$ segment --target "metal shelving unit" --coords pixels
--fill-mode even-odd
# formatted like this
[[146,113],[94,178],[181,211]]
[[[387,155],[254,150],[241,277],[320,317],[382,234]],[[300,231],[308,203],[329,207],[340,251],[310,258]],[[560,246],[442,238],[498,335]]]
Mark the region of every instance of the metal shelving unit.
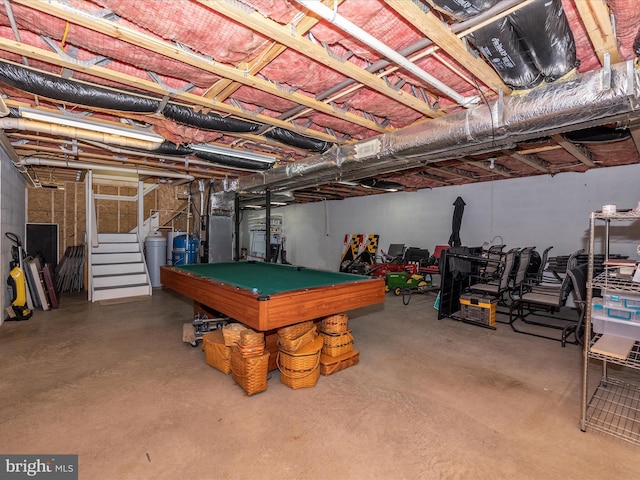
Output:
[[[623,358],[593,351],[593,347],[602,335],[592,335],[592,315],[591,308],[594,289],[604,289],[608,292],[627,292],[640,293],[640,284],[631,281],[627,278],[620,278],[616,273],[616,269],[608,268],[594,278],[594,267],[595,227],[598,220],[605,223],[605,239],[604,246],[605,260],[609,259],[609,228],[612,221],[634,220],[640,218],[640,212],[629,211],[610,214],[604,214],[600,212],[592,212],[590,216],[590,236],[588,260],[588,272],[585,325],[585,339],[591,338],[591,342],[585,342],[583,364],[583,386],[581,406],[581,430],[586,431],[588,427],[596,429],[625,440],[640,445],[640,384],[634,382],[640,382],[640,342],[636,341],[627,357]],[[593,394],[589,396],[589,360],[598,360],[602,362],[602,376]],[[613,364],[624,367],[616,372],[609,371],[608,364]]]

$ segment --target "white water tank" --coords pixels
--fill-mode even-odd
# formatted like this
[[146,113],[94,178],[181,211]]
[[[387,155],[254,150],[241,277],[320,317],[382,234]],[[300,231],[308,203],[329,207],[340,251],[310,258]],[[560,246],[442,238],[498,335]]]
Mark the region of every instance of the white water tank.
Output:
[[156,231],[148,235],[145,240],[146,261],[152,288],[162,287],[160,280],[160,267],[167,264],[166,259],[167,241],[161,232]]

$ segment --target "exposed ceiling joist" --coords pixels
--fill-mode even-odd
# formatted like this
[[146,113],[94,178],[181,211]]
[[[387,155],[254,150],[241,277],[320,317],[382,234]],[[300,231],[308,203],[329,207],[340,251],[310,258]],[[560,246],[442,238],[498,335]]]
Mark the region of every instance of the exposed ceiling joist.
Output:
[[[350,122],[375,131],[382,132],[391,130],[379,125],[359,115],[347,112],[337,112],[333,106],[296,92],[286,92],[275,83],[259,78],[237,68],[215,62],[209,61],[199,55],[193,53],[149,35],[112,22],[108,20],[88,16],[76,11],[70,7],[55,3],[33,2],[29,0],[12,0],[15,2],[54,16],[71,21],[75,23],[134,45],[203,70],[215,75],[228,78],[234,81],[287,100],[304,105],[312,109]],[[209,107],[213,110],[217,110],[217,104],[215,100]]]
[[[280,43],[274,42],[265,50],[265,52],[243,67],[252,75],[256,75],[261,69],[286,50],[286,47]],[[221,79],[204,92],[203,97],[211,99],[216,98],[223,101],[230,97],[242,85],[227,79]],[[301,35],[309,31],[312,27],[318,23],[318,20],[312,17],[305,16],[295,26],[297,32]]]
[[274,39],[280,43],[301,53],[359,82],[391,99],[403,104],[423,114],[433,118],[442,114],[423,101],[402,90],[392,88],[382,79],[348,62],[341,61],[333,57],[322,47],[301,36],[293,27],[282,26],[255,11],[250,14],[236,8],[225,2],[210,0],[197,0],[215,11],[239,22],[246,22],[255,30]]
[[607,52],[609,54],[611,63],[619,63],[622,59],[619,52],[616,38],[614,34],[609,10],[605,0],[580,0],[575,2],[576,7],[585,26],[601,65],[605,66],[604,56]]
[[[120,72],[115,72],[105,67],[93,65],[89,66],[65,60],[54,53],[32,46],[25,48],[24,44],[0,37],[0,49],[21,55],[27,55],[32,58],[75,71],[91,75],[95,77],[133,87],[146,92],[164,96],[169,95],[176,100],[181,101],[188,105],[192,105],[215,111],[251,121],[263,123],[281,127],[287,129],[296,130],[295,126],[287,122],[263,115],[245,112],[241,109],[225,103],[214,103],[200,96],[185,92],[181,93],[169,91],[157,83]],[[307,136],[330,142],[340,142],[333,136],[322,132],[299,128],[300,132]]]
[[414,2],[403,0],[387,0],[387,3],[405,18],[411,21],[414,26],[457,61],[462,64],[476,77],[497,94],[501,89],[505,94],[511,93],[511,89],[505,85],[494,69],[479,57],[471,54],[464,43],[441,21],[431,12],[425,12]]
[[552,135],[552,139],[565,150],[585,165],[591,168],[597,166],[593,160],[593,155],[587,150],[566,140],[561,135],[557,134],[558,135]]
[[544,162],[536,156],[532,154],[526,155],[516,152],[507,151],[503,150],[504,154],[521,162],[541,172],[545,173],[549,173],[550,171],[546,162]]

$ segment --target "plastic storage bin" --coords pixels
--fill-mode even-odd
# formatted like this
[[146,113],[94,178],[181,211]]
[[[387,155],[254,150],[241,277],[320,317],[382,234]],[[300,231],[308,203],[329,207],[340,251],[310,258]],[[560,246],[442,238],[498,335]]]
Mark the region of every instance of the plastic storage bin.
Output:
[[605,304],[602,298],[594,298],[592,302],[592,313],[597,313],[605,317],[619,320],[640,323],[640,311],[630,308],[625,308],[621,306],[613,306]]
[[638,320],[638,311],[631,309],[627,309],[620,307],[613,307],[604,304],[604,298],[594,298],[592,302],[591,319],[593,333],[607,334],[634,339],[635,340],[640,340],[640,320]]
[[640,295],[627,292],[609,292],[605,290],[603,293],[604,305],[608,306],[617,307],[621,307],[627,309],[640,310]]

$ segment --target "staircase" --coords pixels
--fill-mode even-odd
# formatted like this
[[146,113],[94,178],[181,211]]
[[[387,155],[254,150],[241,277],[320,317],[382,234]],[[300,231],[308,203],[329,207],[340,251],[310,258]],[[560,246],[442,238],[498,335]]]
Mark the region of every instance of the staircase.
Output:
[[92,301],[99,301],[147,295],[152,295],[152,289],[144,258],[136,233],[98,233],[99,246],[92,247],[90,272],[91,276]]

